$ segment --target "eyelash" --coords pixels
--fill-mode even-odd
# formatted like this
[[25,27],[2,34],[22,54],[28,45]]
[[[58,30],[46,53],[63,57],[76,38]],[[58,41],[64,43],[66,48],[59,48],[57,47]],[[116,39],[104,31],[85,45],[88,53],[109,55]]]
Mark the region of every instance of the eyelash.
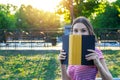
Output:
[[[77,32],[79,31],[76,29],[72,31]],[[85,32],[87,31],[82,29],[81,32]]]
[[86,30],[81,30],[81,32],[86,32]]
[[77,28],[76,30],[75,28],[74,32],[78,32]]

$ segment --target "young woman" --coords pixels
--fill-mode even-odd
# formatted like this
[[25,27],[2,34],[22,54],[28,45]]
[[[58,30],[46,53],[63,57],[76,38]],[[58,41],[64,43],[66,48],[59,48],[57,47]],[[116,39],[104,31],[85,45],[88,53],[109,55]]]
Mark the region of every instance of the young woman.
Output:
[[[85,56],[87,61],[92,60],[94,61],[94,66],[78,65],[70,65],[66,66],[65,64],[61,64],[61,70],[62,76],[62,80],[95,80],[97,72],[99,71],[99,72],[101,76],[102,80],[112,80],[112,76],[107,67],[103,56],[101,51],[100,50],[96,48],[95,50],[88,49],[88,51],[92,52],[91,53]],[[83,17],[79,17],[77,18],[73,21],[72,28],[72,34],[79,35],[95,35],[94,32],[93,28],[91,24],[88,20],[87,18]],[[64,60],[66,57],[64,50],[61,50],[58,59],[59,57],[59,61]]]

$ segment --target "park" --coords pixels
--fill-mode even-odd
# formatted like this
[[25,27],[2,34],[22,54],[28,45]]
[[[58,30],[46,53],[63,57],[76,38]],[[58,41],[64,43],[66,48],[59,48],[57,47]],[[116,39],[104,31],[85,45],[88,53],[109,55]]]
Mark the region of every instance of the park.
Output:
[[[58,59],[58,56],[62,47],[62,36],[71,34],[71,25],[75,18],[80,16],[84,16],[88,18],[92,24],[94,28],[94,31],[97,37],[98,43],[94,45],[100,49],[103,53],[108,68],[114,79],[112,80],[120,80],[120,9],[119,4],[120,6],[120,0],[112,1],[114,2],[109,2],[109,0],[103,0],[105,1],[99,0],[58,0],[58,2],[54,0],[53,1],[53,3],[49,2],[50,4],[46,2],[40,0],[41,2],[41,6],[39,6],[38,2],[35,1],[36,4],[32,4],[32,2],[22,2],[22,0],[15,3],[9,0],[8,1],[8,3],[0,1],[0,80],[61,80],[61,74],[60,63]],[[50,8],[40,8],[43,4],[47,4],[48,6]],[[102,80],[99,73],[98,72],[96,79],[97,80]],[[17,3],[21,3],[18,7]],[[54,6],[55,7],[51,7],[49,6]]]

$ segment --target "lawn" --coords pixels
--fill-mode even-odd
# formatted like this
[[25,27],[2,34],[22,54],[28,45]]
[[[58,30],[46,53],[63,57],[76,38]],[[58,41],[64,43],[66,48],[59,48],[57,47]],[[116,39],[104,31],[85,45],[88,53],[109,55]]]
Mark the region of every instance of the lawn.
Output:
[[[31,51],[0,51],[0,79],[5,80],[16,80],[14,79],[21,80],[58,80],[60,77],[60,70],[59,63],[57,58],[59,51],[52,51],[54,52],[48,51],[33,51],[29,50]],[[104,52],[104,56],[106,60],[106,62],[109,68],[111,73],[112,73],[113,77],[120,77],[120,51],[106,50],[102,51]]]
[[119,77],[120,79],[120,50],[105,50],[107,51],[103,51],[105,59],[106,59],[106,62],[109,69],[113,76],[114,77]]

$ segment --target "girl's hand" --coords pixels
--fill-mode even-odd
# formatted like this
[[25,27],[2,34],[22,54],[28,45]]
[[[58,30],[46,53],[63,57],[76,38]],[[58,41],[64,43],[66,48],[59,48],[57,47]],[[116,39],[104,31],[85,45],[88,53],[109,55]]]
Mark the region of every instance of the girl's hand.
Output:
[[96,51],[91,49],[88,49],[89,53],[90,51],[91,53],[85,56],[88,61],[91,60],[93,60],[95,65],[99,64],[100,62],[98,55]]
[[62,60],[65,60],[66,56],[66,52],[64,50],[60,50],[60,54],[59,54],[58,59],[61,63]]

